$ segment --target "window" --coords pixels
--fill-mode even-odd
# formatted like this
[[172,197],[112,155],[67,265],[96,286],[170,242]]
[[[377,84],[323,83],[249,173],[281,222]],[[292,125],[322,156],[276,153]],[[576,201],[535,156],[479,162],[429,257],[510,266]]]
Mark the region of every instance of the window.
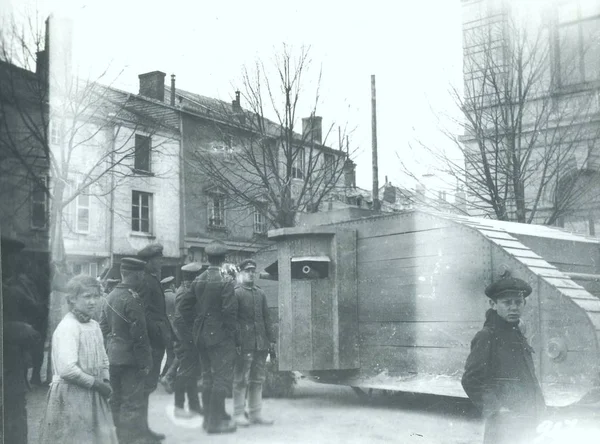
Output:
[[132,191],[132,232],[151,233],[152,198],[152,194],[138,191]]
[[151,171],[150,161],[151,143],[151,137],[135,134],[135,151],[134,166],[135,170],[147,172]]
[[263,234],[267,232],[268,228],[267,219],[264,214],[266,208],[266,204],[257,204],[254,209],[254,233]]
[[48,197],[46,190],[48,185],[48,177],[42,177],[40,178],[36,178],[32,188],[31,201],[31,228],[38,229],[47,229]]
[[558,27],[557,31],[558,49],[559,79],[561,86],[574,85],[580,83],[600,80],[600,8],[587,2],[570,2],[559,5],[558,14]]
[[56,145],[60,144],[60,127],[54,121],[50,121],[50,143]]
[[334,175],[334,156],[331,154],[324,154],[324,176],[326,181],[329,181],[333,179]]
[[296,156],[293,162],[292,167],[292,178],[297,179],[304,179],[305,162],[304,149],[300,148],[296,151]]
[[225,196],[221,194],[212,194],[208,196],[208,225],[211,227],[225,227]]
[[98,277],[98,268],[97,263],[93,262],[86,262],[82,263],[72,263],[71,266],[73,274],[77,275],[82,274],[90,276],[95,278]]
[[89,188],[85,187],[87,188],[82,189],[76,200],[75,231],[81,233],[88,233],[90,228],[90,201]]

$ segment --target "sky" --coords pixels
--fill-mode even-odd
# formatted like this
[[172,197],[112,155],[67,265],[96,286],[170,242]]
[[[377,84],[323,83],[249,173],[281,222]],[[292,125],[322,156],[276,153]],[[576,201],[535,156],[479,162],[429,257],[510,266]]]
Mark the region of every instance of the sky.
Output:
[[[316,78],[321,70],[320,103],[316,113],[322,116],[324,127],[341,125],[351,130],[350,147],[357,166],[357,185],[370,190],[372,183],[371,102],[371,75],[375,75],[377,96],[377,131],[380,187],[387,179],[396,185],[414,186],[414,181],[402,173],[400,158],[418,178],[431,172],[425,154],[417,148],[418,142],[437,146],[451,143],[440,129],[460,131],[447,116],[457,116],[449,90],[462,84],[461,8],[459,0],[424,0],[407,2],[372,0],[368,2],[307,0],[295,3],[268,0],[202,2],[175,0],[165,2],[114,0],[0,0],[1,11],[21,17],[36,11],[42,19],[50,13],[73,20],[73,58],[80,75],[94,78],[109,68],[104,80],[123,90],[138,93],[138,74],[156,70],[176,75],[177,87],[196,93],[230,101],[239,85],[243,66],[252,66],[257,59],[270,63],[285,42],[297,51],[301,46],[310,46],[311,67],[305,89],[307,97],[314,97]],[[337,145],[337,129],[328,140],[329,145]],[[298,111],[303,116],[309,116],[309,106]]]

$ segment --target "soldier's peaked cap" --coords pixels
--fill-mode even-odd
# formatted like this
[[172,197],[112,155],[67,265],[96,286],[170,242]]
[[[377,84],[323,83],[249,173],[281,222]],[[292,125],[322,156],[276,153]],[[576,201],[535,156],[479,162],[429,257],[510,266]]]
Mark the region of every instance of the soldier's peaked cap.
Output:
[[198,262],[191,262],[181,267],[182,272],[193,273],[198,273],[202,268],[202,264]]
[[167,284],[171,282],[175,279],[173,276],[169,276],[164,278],[159,282],[162,284]]
[[121,270],[136,271],[143,271],[146,264],[146,262],[135,258],[126,257],[121,259]]
[[24,243],[15,239],[10,238],[2,236],[1,239],[1,249],[3,254],[12,253],[16,253],[20,251],[25,247]]
[[506,275],[490,285],[485,289],[485,293],[488,298],[495,300],[503,296],[508,296],[516,294],[525,297],[529,296],[532,292],[532,288],[528,283],[521,279],[513,277],[507,274]]
[[158,243],[153,243],[148,245],[139,251],[138,250],[137,256],[141,259],[148,260],[155,257],[163,255],[163,246]]
[[241,271],[249,269],[256,269],[257,266],[255,261],[251,259],[247,259],[243,261],[238,266]]
[[228,250],[226,246],[223,242],[216,240],[211,242],[210,242],[206,248],[205,251],[208,256],[224,256],[227,254]]

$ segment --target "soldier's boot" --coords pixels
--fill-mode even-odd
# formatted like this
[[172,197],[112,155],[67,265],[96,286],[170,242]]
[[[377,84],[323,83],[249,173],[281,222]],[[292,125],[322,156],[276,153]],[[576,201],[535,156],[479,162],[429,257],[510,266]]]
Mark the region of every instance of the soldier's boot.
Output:
[[203,429],[207,431],[209,421],[210,421],[211,412],[210,405],[210,391],[206,389],[204,389],[202,393],[202,403],[204,407],[204,412]]
[[149,437],[151,441],[162,441],[167,437],[163,434],[154,431],[149,428],[148,420],[149,402],[149,393],[144,396],[143,409],[142,408],[143,421],[143,426],[145,429],[145,434]]
[[275,422],[273,420],[262,417],[262,384],[260,383],[250,382],[248,389],[248,398],[249,416],[249,420],[250,424],[267,425],[271,425]]
[[198,392],[196,386],[195,379],[189,379],[187,383],[185,388],[188,400],[188,406],[190,411],[195,415],[201,416],[203,413],[202,406],[201,408]]
[[238,382],[234,382],[233,391],[234,418],[236,425],[242,427],[246,427],[250,425],[250,423],[246,417],[244,412],[245,408],[246,395],[247,387],[245,384]]
[[231,433],[236,431],[236,424],[232,421],[223,419],[224,406],[225,402],[225,398],[224,394],[218,393],[212,393],[209,406],[210,413],[209,414],[209,419],[206,431],[210,434],[214,434]]

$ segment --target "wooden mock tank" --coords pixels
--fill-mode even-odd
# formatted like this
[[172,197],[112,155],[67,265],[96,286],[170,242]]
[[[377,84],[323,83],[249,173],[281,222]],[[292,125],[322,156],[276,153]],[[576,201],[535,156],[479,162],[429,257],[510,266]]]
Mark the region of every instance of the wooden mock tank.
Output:
[[530,283],[534,291],[528,298],[522,321],[529,341],[535,350],[534,359],[538,376],[549,405],[565,405],[576,401],[600,384],[600,245],[598,240],[577,235],[555,228],[417,211],[409,211],[314,226],[277,229],[269,232],[269,238],[276,242],[275,249],[258,256],[259,267],[279,282],[260,283],[270,299],[278,304],[278,347],[279,369],[300,371],[316,381],[365,388],[403,391],[465,397],[460,381],[473,336],[482,328],[488,302],[482,290],[506,270]]

